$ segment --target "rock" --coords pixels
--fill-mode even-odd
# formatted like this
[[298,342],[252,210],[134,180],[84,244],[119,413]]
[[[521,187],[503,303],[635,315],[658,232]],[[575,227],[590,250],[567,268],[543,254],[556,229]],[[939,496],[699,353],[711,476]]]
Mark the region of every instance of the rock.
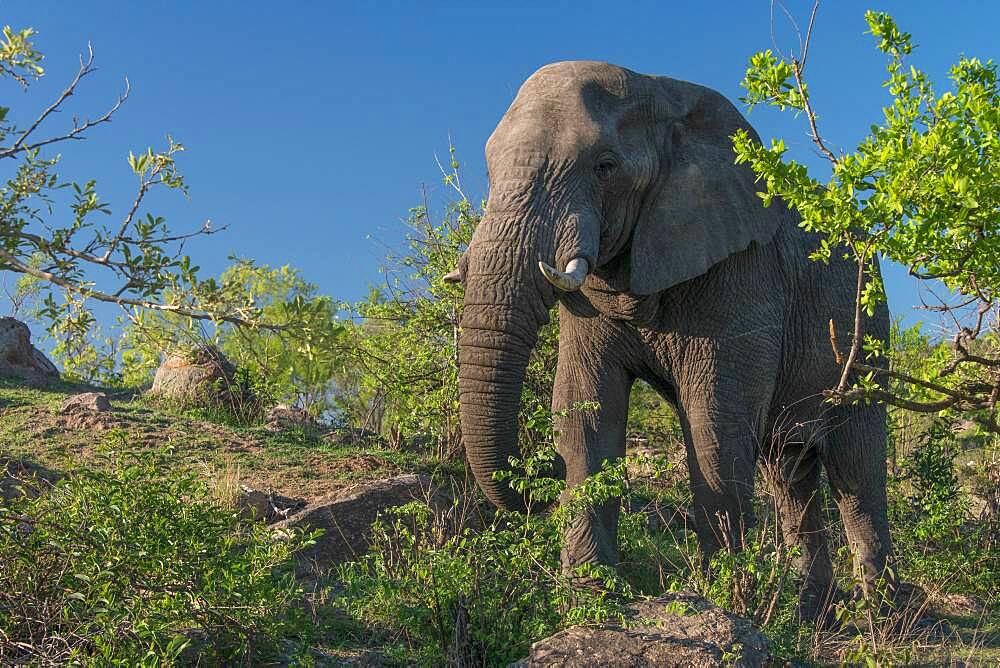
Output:
[[303,575],[320,575],[336,564],[361,558],[368,552],[371,536],[371,525],[383,511],[417,500],[428,500],[436,507],[444,507],[448,502],[443,494],[432,492],[431,477],[420,474],[407,474],[366,483],[336,492],[311,503],[307,507],[273,526],[276,532],[292,528],[323,529],[324,533],[315,544],[298,553],[298,574]]
[[70,429],[93,429],[106,430],[120,424],[120,420],[116,417],[106,395],[98,392],[88,392],[66,397],[58,412],[63,416],[61,420],[64,426]]
[[105,394],[97,392],[88,392],[74,395],[73,395],[64,400],[62,404],[59,412],[63,414],[76,413],[96,413],[109,412],[112,410],[109,400]]
[[309,431],[315,431],[320,429],[319,423],[305,410],[291,407],[283,404],[278,404],[270,409],[266,417],[267,427],[273,430],[293,429],[297,428]]
[[269,524],[286,519],[293,513],[302,509],[307,503],[303,500],[284,496],[269,490],[265,492],[241,485],[241,491],[236,501],[236,505],[242,516],[248,519],[261,520]]
[[591,627],[572,627],[533,644],[528,657],[513,665],[526,667],[547,666],[602,666],[615,667],[660,666],[710,667],[728,665],[752,667],[765,665],[770,656],[766,637],[747,620],[727,612],[692,592],[682,591],[664,595],[660,598],[634,603],[628,607],[629,622],[625,627],[614,622]]
[[16,376],[32,383],[43,383],[59,378],[59,371],[47,357],[30,343],[30,331],[27,325],[11,317],[0,317],[0,376]]
[[243,395],[235,380],[235,368],[215,346],[205,345],[187,353],[170,353],[157,370],[149,394],[155,396],[173,400],[186,405],[200,405],[217,402],[229,403],[233,399]]

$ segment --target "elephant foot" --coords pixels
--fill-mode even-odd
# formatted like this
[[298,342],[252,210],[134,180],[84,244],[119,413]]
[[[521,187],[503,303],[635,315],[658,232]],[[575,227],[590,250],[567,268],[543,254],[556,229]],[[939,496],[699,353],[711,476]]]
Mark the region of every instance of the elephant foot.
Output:
[[563,574],[569,584],[574,605],[597,599],[608,600],[622,597],[620,571],[617,564],[613,565],[594,559],[589,559],[582,561],[569,561],[564,553],[563,568]]
[[578,574],[568,576],[570,588],[570,602],[573,607],[583,606],[598,601],[623,604],[628,602],[628,598],[617,584],[617,578],[601,577],[595,574]]
[[836,612],[838,607],[848,601],[850,597],[841,589],[831,583],[826,585],[815,585],[805,589],[801,592],[797,609],[797,617],[800,622],[812,625],[820,629],[829,630],[836,629],[839,625]]

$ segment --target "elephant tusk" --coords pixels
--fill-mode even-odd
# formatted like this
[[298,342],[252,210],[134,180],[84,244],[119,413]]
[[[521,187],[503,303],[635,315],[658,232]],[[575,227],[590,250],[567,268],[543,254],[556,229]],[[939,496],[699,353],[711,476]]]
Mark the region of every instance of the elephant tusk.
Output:
[[584,258],[575,258],[566,265],[566,272],[561,272],[544,262],[539,262],[539,267],[544,277],[557,288],[565,292],[571,292],[579,290],[583,284],[589,271],[589,262]]
[[442,277],[442,280],[447,283],[457,283],[461,282],[462,278],[460,269],[456,268]]

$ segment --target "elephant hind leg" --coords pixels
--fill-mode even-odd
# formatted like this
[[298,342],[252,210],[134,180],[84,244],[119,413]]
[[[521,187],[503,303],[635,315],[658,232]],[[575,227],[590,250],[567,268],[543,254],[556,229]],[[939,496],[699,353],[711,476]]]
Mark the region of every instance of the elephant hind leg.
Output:
[[887,570],[892,553],[887,513],[886,478],[886,422],[884,406],[872,404],[836,408],[831,417],[831,430],[828,436],[828,447],[823,450],[823,459],[834,496],[840,511],[849,543],[855,558],[856,569],[865,591],[870,593],[876,581],[884,577],[892,587],[896,578]]
[[757,523],[753,505],[753,489],[755,466],[755,435],[749,419],[724,422],[717,414],[692,410],[688,407],[680,416],[687,446],[687,457],[693,500],[693,512],[695,529],[705,566],[719,549],[741,550],[747,530]]
[[821,436],[805,438],[797,434],[775,434],[775,439],[761,465],[763,474],[772,494],[775,512],[781,527],[784,543],[788,546],[798,546],[800,552],[793,563],[802,581],[800,596],[799,614],[805,619],[815,621],[827,612],[837,593],[822,514],[822,500],[819,493],[820,471],[819,451]]

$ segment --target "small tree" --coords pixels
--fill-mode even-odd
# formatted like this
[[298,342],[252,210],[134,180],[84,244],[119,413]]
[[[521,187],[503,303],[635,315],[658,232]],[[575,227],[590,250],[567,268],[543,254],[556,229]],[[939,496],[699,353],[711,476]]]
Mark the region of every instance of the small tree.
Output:
[[457,374],[457,343],[462,304],[462,287],[444,281],[444,276],[456,266],[482,213],[463,194],[458,174],[458,164],[452,147],[452,171],[446,175],[446,183],[455,188],[460,198],[448,203],[440,220],[435,221],[426,203],[411,209],[407,224],[409,230],[404,253],[390,255],[381,270],[386,278],[384,285],[371,291],[369,297],[353,307],[359,323],[353,328],[353,348],[358,376],[358,394],[362,396],[365,413],[354,418],[362,426],[387,431],[396,441],[404,435],[431,435],[442,452],[455,452],[459,446]]
[[[815,3],[799,53],[783,57],[768,50],[752,55],[743,83],[749,108],[764,103],[804,115],[812,141],[833,172],[825,182],[811,176],[803,165],[785,157],[786,145],[781,139],[763,147],[742,130],[733,137],[738,162],[747,162],[766,185],[765,206],[778,195],[801,213],[801,226],[824,236],[812,258],[823,261],[844,252],[858,264],[855,323],[849,350],[841,352],[831,323],[832,352],[844,368],[839,384],[828,393],[835,402],[868,397],[914,411],[933,412],[949,409],[963,413],[988,432],[999,433],[996,402],[1000,396],[1000,309],[1000,106],[996,64],[963,57],[950,70],[952,90],[939,95],[925,73],[904,63],[913,50],[910,33],[902,32],[888,14],[869,11],[864,15],[879,50],[888,56],[886,87],[892,97],[882,120],[851,153],[836,153],[822,133],[805,77],[807,56],[819,2]],[[928,373],[912,375],[897,368],[886,371],[861,362],[861,350],[888,355],[887,342],[862,339],[862,315],[885,298],[882,283],[872,269],[877,254],[904,265],[919,281],[942,283],[952,295],[929,309],[948,315],[954,325],[950,356]],[[914,389],[907,392],[889,391],[877,381],[883,374]]]
[[241,295],[248,307],[256,311],[270,327],[245,327],[226,322],[206,322],[183,315],[153,311],[140,312],[125,326],[121,356],[121,379],[127,386],[141,386],[149,381],[165,350],[186,350],[208,342],[219,347],[226,356],[240,368],[250,372],[274,399],[304,408],[317,416],[336,408],[336,377],[346,357],[340,341],[346,324],[337,317],[341,305],[330,297],[319,294],[317,286],[306,281],[298,270],[287,265],[275,268],[239,258],[219,276],[218,283],[229,295]]
[[[61,156],[47,152],[56,146],[66,147],[112,119],[129,96],[128,80],[123,92],[103,114],[83,120],[75,116],[69,129],[46,132],[86,77],[95,71],[93,51],[89,47],[75,75],[56,99],[40,109],[24,127],[10,121],[10,108],[0,106],[0,164],[11,170],[0,190],[0,273],[12,272],[30,280],[20,282],[16,292],[19,301],[28,290],[38,305],[36,312],[47,324],[48,331],[57,342],[56,355],[91,370],[103,368],[89,339],[97,322],[91,307],[95,301],[118,305],[131,320],[148,310],[195,320],[274,329],[281,328],[268,322],[254,302],[227,284],[199,278],[198,268],[182,250],[189,239],[219,232],[208,221],[193,231],[178,234],[169,229],[164,218],[144,210],[149,193],[163,188],[187,194],[187,186],[174,160],[185,147],[168,136],[166,148],[155,152],[152,148],[128,155],[128,164],[136,181],[136,195],[115,224],[99,225],[99,217],[112,215],[111,205],[100,198],[94,179],[81,182],[65,181],[55,172]],[[15,30],[5,25],[0,38],[0,79],[7,79],[24,89],[44,74],[42,54],[33,47],[33,29]]]

